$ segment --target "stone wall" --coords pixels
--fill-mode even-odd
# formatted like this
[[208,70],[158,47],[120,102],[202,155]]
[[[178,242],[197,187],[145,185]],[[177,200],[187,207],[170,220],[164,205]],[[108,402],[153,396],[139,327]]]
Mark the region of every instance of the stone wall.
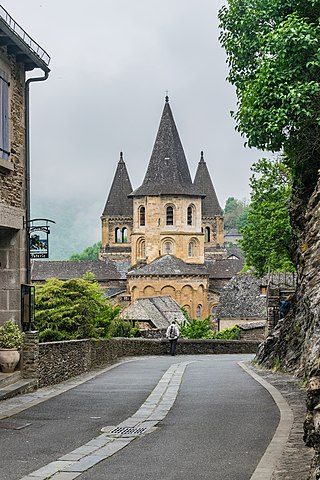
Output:
[[[169,342],[165,340],[136,338],[112,338],[114,339],[91,340],[84,340],[43,343],[39,344],[39,365],[38,369],[39,387],[56,384],[92,369],[104,366],[122,357],[129,356],[167,355],[169,351]],[[256,353],[259,342],[251,341],[198,340],[183,340],[178,341],[177,354],[191,355],[198,354],[227,354]]]

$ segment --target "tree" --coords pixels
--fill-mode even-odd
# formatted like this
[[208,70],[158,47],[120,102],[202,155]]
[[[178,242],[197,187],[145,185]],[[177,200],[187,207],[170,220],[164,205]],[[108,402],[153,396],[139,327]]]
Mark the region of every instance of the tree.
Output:
[[233,197],[229,197],[226,202],[224,210],[224,225],[226,230],[234,229],[238,229],[244,226],[246,222],[247,215],[248,209],[247,202],[244,200],[238,200]]
[[114,306],[106,300],[103,290],[97,282],[91,280],[81,279],[72,279],[67,281],[63,281],[53,278],[47,280],[45,284],[36,286],[35,310],[35,326],[39,331],[39,337],[41,341],[65,340],[85,338],[92,338],[107,337],[111,321],[115,319],[120,311],[120,307]]
[[88,247],[81,253],[77,253],[73,254],[70,256],[70,260],[98,260],[98,256],[101,246],[101,242],[98,242],[93,245]]
[[319,53],[320,41],[320,28],[318,20],[320,13],[320,3],[315,0],[229,0],[229,6],[221,8],[219,15],[222,30],[220,39],[227,52],[229,67],[229,80],[235,87],[238,100],[238,110],[233,115],[236,121],[236,127],[242,135],[246,137],[248,146],[275,152],[284,151],[285,161],[291,170],[294,184],[294,194],[306,204],[316,184],[317,172],[320,166],[320,57]]
[[251,202],[248,213],[248,223],[242,228],[243,239],[239,242],[244,252],[247,267],[253,267],[255,271],[260,277],[270,270],[278,271],[285,270],[290,271],[294,270],[291,256],[292,236],[288,206],[289,206],[292,182],[288,170],[282,162],[263,159],[252,166],[252,171],[256,173],[250,178],[251,194]]

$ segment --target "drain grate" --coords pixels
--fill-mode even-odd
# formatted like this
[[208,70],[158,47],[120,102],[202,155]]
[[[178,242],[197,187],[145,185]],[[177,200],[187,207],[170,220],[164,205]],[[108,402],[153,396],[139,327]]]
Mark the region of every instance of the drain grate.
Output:
[[124,436],[128,436],[139,435],[146,431],[147,429],[147,427],[117,427],[115,428],[108,433],[113,434],[115,434]]
[[1,420],[0,423],[0,428],[7,429],[16,430],[20,430],[26,427],[31,425],[31,423],[27,423],[19,421],[13,420],[7,420],[5,421]]

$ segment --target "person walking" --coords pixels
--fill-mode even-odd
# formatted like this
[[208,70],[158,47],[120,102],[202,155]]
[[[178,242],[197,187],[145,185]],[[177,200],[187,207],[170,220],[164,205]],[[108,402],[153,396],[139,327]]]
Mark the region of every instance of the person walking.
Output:
[[173,320],[167,329],[166,333],[166,337],[169,339],[170,345],[170,353],[173,357],[175,355],[176,351],[177,342],[180,334],[179,329],[177,325],[175,320]]

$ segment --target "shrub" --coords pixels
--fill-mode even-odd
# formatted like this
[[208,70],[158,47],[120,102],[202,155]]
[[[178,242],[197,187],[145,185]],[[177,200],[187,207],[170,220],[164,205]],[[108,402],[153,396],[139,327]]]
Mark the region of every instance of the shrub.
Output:
[[226,328],[214,334],[213,338],[218,339],[232,340],[236,340],[240,339],[240,328],[236,326],[234,326],[230,328]]
[[0,348],[7,349],[18,349],[21,347],[24,335],[19,328],[17,324],[16,324],[11,320],[7,320],[4,325],[0,327]]
[[[191,318],[188,314],[184,323],[179,325],[180,329],[180,333],[182,337],[192,339],[208,339],[213,338],[213,330],[212,325],[210,322],[210,316],[209,316],[203,320]],[[182,313],[186,316],[184,312]]]
[[108,336],[111,321],[120,313],[120,307],[114,306],[106,300],[103,290],[97,282],[90,275],[90,278],[84,279],[72,279],[67,281],[63,281],[56,279],[48,279],[45,284],[36,286],[35,311],[35,326],[39,331],[39,337],[42,341],[69,340],[87,338],[99,338]]
[[109,330],[109,335],[112,337],[133,337],[137,334],[137,329],[132,327],[130,323],[124,319],[118,318],[111,322]]

